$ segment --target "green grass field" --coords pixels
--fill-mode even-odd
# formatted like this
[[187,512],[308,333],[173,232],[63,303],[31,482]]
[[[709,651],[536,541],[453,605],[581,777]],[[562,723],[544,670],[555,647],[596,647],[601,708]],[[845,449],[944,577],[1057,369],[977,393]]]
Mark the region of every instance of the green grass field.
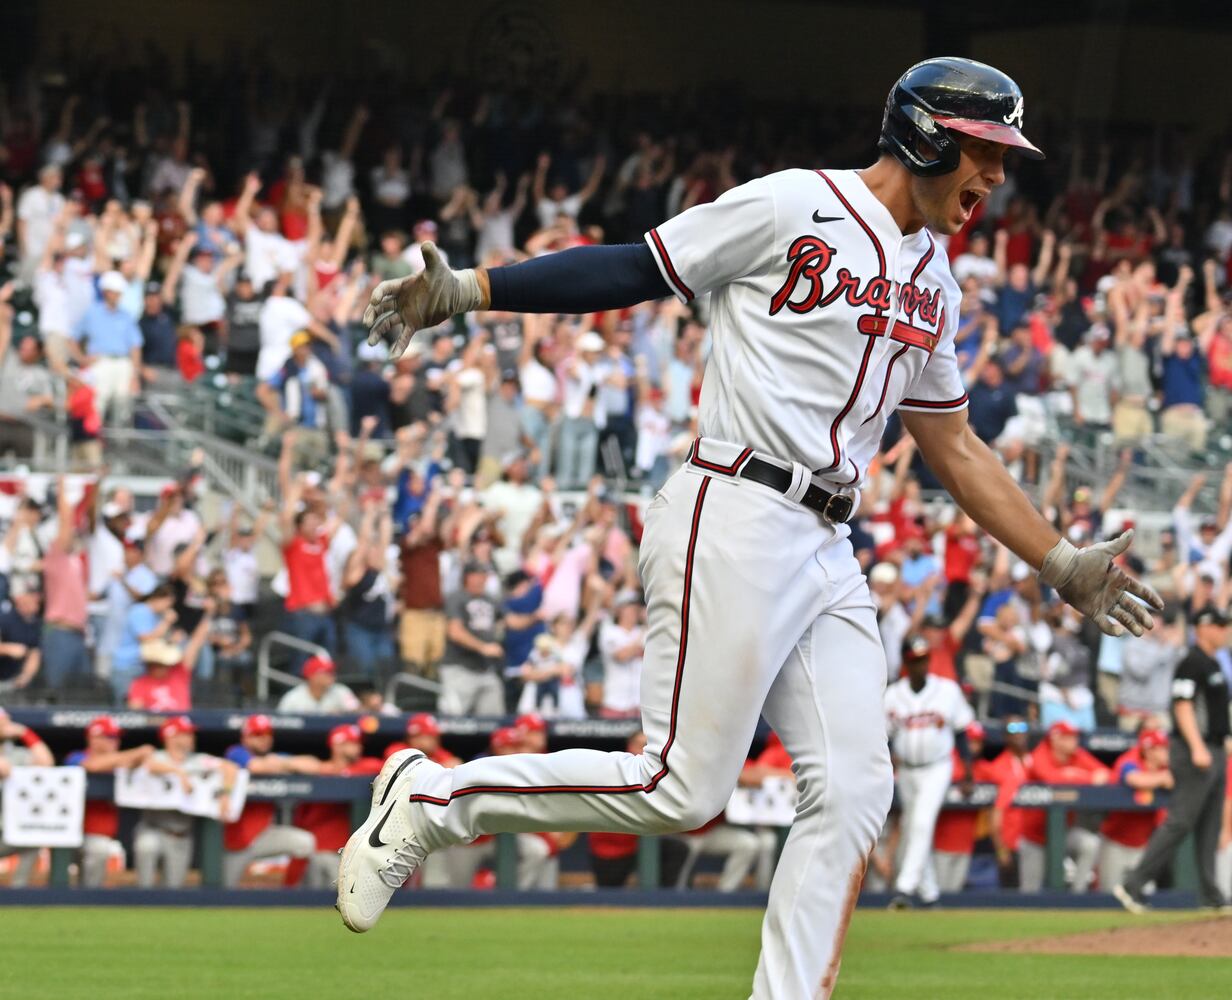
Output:
[[[297,1000],[368,997],[443,1000],[670,1000],[745,1000],[754,968],[760,914],[754,910],[468,909],[395,909],[376,930],[360,938],[344,931],[333,912],[296,909],[0,908],[0,997],[32,997],[42,1000],[102,1000],[106,998],[293,998]],[[876,1000],[1213,1000],[1232,996],[1232,960],[1018,955],[954,953],[948,948],[965,942],[1060,934],[1122,925],[1134,919],[1118,913],[1081,911],[942,911],[924,914],[858,911],[850,932],[836,998]],[[1160,914],[1146,919],[1161,922],[1187,918]]]

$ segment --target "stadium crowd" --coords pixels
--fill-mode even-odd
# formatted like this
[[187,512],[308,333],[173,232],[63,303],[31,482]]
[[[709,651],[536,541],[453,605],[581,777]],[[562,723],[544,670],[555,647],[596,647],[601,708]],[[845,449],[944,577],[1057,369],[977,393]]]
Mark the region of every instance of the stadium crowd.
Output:
[[[0,685],[11,699],[56,699],[73,690],[91,701],[179,715],[201,704],[254,705],[256,622],[268,622],[321,651],[293,658],[301,682],[268,707],[295,714],[397,713],[380,694],[401,670],[438,681],[440,715],[637,718],[645,614],[636,571],[640,505],[689,451],[707,350],[707,307],[669,300],[583,317],[475,313],[426,332],[396,364],[366,342],[358,318],[376,281],[418,273],[429,240],[453,266],[500,264],[587,243],[637,240],[654,224],[774,168],[869,155],[842,147],[839,118],[783,143],[784,111],[718,122],[689,105],[435,88],[408,101],[349,101],[257,65],[227,73],[195,66],[178,100],[141,75],[99,68],[69,89],[32,83],[0,96],[0,235],[11,275],[0,295],[0,453],[31,456],[34,418],[68,424],[77,476],[9,497],[0,554]],[[1136,148],[1061,141],[1046,173],[1016,165],[947,249],[963,294],[956,341],[975,427],[1022,480],[1037,487],[1047,514],[1077,544],[1119,532],[1132,517],[1115,513],[1115,500],[1143,439],[1157,433],[1200,455],[1232,410],[1232,159],[1144,158]],[[947,502],[932,499],[912,441],[895,428],[869,477],[851,539],[869,578],[892,679],[906,638],[924,636],[933,673],[960,681],[984,721],[1005,723],[1010,743],[999,770],[1026,780],[1024,721],[1044,729],[1058,771],[1069,756],[1055,741],[1107,724],[1142,733],[1142,755],[1168,719],[1170,680],[1203,610],[1227,611],[1232,591],[1232,464],[1224,474],[1214,515],[1195,511],[1203,476],[1178,501],[1158,554],[1127,561],[1169,600],[1162,627],[1141,640],[1103,638]],[[143,419],[142,396],[204,381],[259,399],[267,418],[251,439],[279,456],[279,489],[254,520],[229,507],[209,516],[200,455],[171,478],[151,511],[106,476],[108,431]],[[1054,426],[1121,451],[1119,469],[1099,495],[1066,483],[1067,447],[1041,461],[1041,439]],[[346,722],[330,735],[330,763],[294,758],[279,766],[363,773]],[[153,819],[145,842],[159,846],[170,881],[181,861]],[[310,863],[329,835],[315,842],[275,837],[280,850]],[[600,848],[611,872],[627,872],[634,851],[624,842]],[[258,555],[268,539],[281,557],[271,579]],[[493,740],[492,753],[523,746],[523,734]],[[753,871],[767,846],[741,844]]]

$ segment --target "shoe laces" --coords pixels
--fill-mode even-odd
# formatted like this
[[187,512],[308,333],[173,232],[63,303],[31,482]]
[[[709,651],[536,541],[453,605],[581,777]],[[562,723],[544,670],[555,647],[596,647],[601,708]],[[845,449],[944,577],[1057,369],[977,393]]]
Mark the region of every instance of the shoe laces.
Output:
[[394,857],[387,860],[385,866],[378,870],[377,875],[386,886],[395,890],[401,887],[426,857],[427,853],[421,846],[404,837],[393,849]]

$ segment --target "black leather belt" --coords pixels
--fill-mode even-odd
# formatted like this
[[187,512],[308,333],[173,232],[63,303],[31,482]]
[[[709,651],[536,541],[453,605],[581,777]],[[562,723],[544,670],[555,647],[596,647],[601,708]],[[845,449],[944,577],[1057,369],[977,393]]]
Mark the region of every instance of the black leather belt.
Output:
[[[851,516],[854,504],[851,497],[827,492],[810,481],[804,495],[798,502],[802,505],[819,513],[828,522],[834,524],[845,523]],[[792,485],[793,472],[751,456],[740,471],[740,477],[771,488],[785,495]]]

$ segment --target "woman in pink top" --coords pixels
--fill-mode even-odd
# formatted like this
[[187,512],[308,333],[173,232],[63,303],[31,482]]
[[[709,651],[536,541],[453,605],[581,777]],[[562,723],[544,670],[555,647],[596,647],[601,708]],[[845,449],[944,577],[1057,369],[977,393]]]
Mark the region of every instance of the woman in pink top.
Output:
[[83,681],[92,673],[85,638],[88,609],[85,554],[76,532],[76,512],[69,500],[63,476],[56,483],[58,531],[43,557],[44,598],[45,602],[42,648],[43,672],[48,686],[56,690],[75,681]]

